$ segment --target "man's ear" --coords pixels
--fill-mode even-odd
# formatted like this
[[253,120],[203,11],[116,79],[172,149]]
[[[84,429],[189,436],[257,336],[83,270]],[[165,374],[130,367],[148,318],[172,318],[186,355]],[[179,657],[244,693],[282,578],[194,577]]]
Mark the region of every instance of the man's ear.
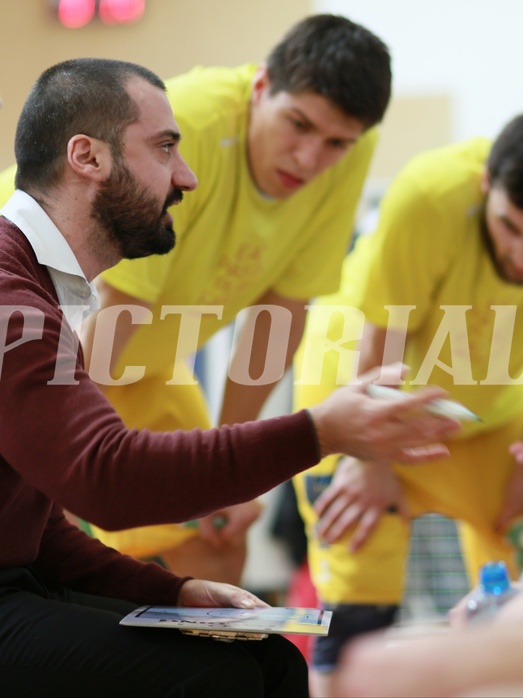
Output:
[[481,189],[482,193],[486,196],[488,193],[490,189],[491,182],[490,181],[490,177],[486,167],[484,167],[481,174],[481,183],[480,181]]
[[268,69],[266,64],[260,65],[252,79],[251,84],[252,89],[251,94],[251,101],[254,105],[259,102],[264,94],[270,89],[270,81],[268,73]]
[[81,134],[77,134],[70,139],[68,143],[67,152],[68,163],[75,173],[81,176],[97,181],[103,181],[108,177],[111,171],[112,159],[110,148],[106,142]]

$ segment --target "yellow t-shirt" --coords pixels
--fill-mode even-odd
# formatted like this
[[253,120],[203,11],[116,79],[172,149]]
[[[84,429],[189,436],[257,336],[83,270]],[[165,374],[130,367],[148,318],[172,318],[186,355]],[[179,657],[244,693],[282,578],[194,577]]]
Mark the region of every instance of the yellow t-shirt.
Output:
[[[462,542],[471,579],[477,578],[477,570],[487,559],[503,559],[513,566],[513,550],[494,526],[514,464],[507,447],[521,436],[523,386],[505,384],[504,376],[520,377],[523,367],[523,287],[504,282],[497,276],[482,235],[481,220],[484,201],[479,181],[491,144],[483,139],[477,139],[429,152],[414,158],[393,183],[384,197],[376,231],[358,240],[353,251],[345,258],[340,291],[315,301],[295,363],[295,409],[307,407],[326,397],[339,385],[355,377],[358,346],[366,319],[378,326],[408,330],[405,360],[411,367],[410,378],[441,385],[483,418],[483,422],[467,426],[449,445],[451,458],[412,467],[393,464],[413,517],[434,511],[466,523]],[[353,528],[334,544],[326,545],[316,534],[318,518],[313,506],[316,496],[329,485],[339,459],[332,455],[313,468],[293,478],[301,514],[306,524],[311,575],[321,600],[332,603],[398,603],[402,597],[409,530],[398,515],[385,512],[372,536],[355,556],[348,552]],[[413,307],[408,314],[408,325],[390,312],[390,306]],[[492,385],[479,384],[491,375]]]
[[[188,306],[219,306],[221,318],[213,311],[203,315],[198,337],[198,347],[269,289],[289,298],[303,299],[333,291],[339,286],[340,268],[352,231],[355,212],[377,139],[375,128],[364,134],[356,146],[337,164],[287,200],[271,200],[261,195],[252,184],[246,156],[246,133],[251,85],[256,66],[250,64],[234,68],[196,68],[167,82],[168,95],[182,134],[180,152],[199,179],[198,188],[185,196],[183,203],[172,210],[178,242],[171,254],[130,261],[125,260],[103,274],[104,279],[119,290],[153,304],[153,323],[139,328],[121,357],[120,365],[147,365],[147,376],[156,375],[168,380],[172,377],[179,319],[176,314],[159,319],[162,306],[174,304]],[[179,347],[177,358],[183,358],[183,349]],[[192,317],[198,317],[198,311],[193,308]]]
[[7,201],[14,191],[14,183],[16,171],[16,165],[13,165],[0,172],[0,207],[2,207]]
[[[505,282],[496,274],[480,228],[484,207],[479,179],[490,148],[490,141],[479,138],[422,154],[411,161],[391,186],[382,203],[377,230],[368,238],[362,238],[345,261],[340,292],[318,301],[319,306],[342,304],[358,307],[365,319],[380,327],[392,327],[409,331],[404,361],[411,367],[409,382],[412,387],[430,384],[438,384],[482,417],[483,422],[466,425],[460,435],[465,436],[505,424],[521,412],[523,403],[523,385],[507,384],[523,375],[523,287]],[[335,364],[325,367],[322,392],[335,387]],[[390,306],[413,307],[401,317],[390,310]],[[317,334],[319,324],[310,322],[305,336]],[[300,406],[304,406],[306,387],[301,389]]]

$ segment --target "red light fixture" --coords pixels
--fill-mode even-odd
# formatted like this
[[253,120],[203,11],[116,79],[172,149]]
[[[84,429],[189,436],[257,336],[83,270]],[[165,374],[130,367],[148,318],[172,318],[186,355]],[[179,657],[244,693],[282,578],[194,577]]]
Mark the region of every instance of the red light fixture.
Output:
[[79,28],[85,26],[97,16],[105,24],[111,25],[132,23],[140,19],[144,13],[145,7],[145,0],[53,0],[53,5],[61,24],[68,28]]
[[114,24],[131,23],[140,19],[144,12],[145,6],[145,0],[99,0],[99,16],[102,21],[107,24]]
[[59,21],[67,28],[78,28],[86,25],[93,19],[96,9],[96,0],[60,0],[57,8]]

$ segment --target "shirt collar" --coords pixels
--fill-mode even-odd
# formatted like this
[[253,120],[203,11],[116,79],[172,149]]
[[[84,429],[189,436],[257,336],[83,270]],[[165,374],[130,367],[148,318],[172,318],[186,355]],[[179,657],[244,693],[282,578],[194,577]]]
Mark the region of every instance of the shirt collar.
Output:
[[25,192],[17,189],[1,210],[0,213],[18,227],[30,244],[39,263],[48,268],[62,309],[73,330],[80,320],[87,314],[97,309],[99,305],[98,295],[94,284],[88,282],[70,246],[57,227],[37,202]]

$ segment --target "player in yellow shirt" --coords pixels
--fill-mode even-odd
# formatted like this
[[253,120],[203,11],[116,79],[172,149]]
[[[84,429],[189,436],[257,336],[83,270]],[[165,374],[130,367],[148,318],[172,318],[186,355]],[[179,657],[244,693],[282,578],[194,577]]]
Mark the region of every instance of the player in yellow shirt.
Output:
[[[246,65],[235,68],[196,68],[167,82],[168,95],[182,134],[180,152],[199,179],[199,187],[174,213],[179,238],[175,250],[167,255],[123,262],[103,275],[99,287],[103,310],[116,305],[133,305],[133,313],[120,312],[115,335],[113,317],[106,314],[109,325],[87,326],[83,339],[87,357],[92,353],[90,371],[128,426],[161,430],[210,426],[205,398],[193,375],[192,356],[209,338],[246,308],[244,330],[229,372],[220,423],[232,423],[255,419],[271,390],[290,363],[301,338],[308,298],[337,289],[356,209],[376,141],[375,125],[382,119],[390,97],[391,81],[390,56],[385,45],[369,31],[343,17],[316,14],[295,25],[269,55],[266,66]],[[245,530],[259,513],[259,503],[253,502],[219,512],[222,528],[214,528],[215,516],[199,520],[198,527],[168,526],[113,533],[96,531],[105,543],[139,557],[157,555],[178,573],[238,583],[245,558]],[[261,305],[271,306],[272,330],[268,312],[259,316],[254,343],[248,336]],[[0,178],[1,199],[12,186],[13,171]],[[107,356],[112,349],[112,364],[109,371]]]
[[523,433],[523,123],[523,115],[510,122],[493,144],[480,138],[421,154],[411,161],[390,187],[383,200],[375,233],[361,237],[345,260],[340,291],[318,300],[311,312],[302,344],[297,354],[295,408],[311,405],[367,368],[400,359],[411,367],[407,388],[436,383],[482,418],[468,424],[450,444],[451,459],[411,468],[386,463],[374,464],[332,457],[294,480],[300,507],[307,526],[311,575],[320,599],[329,609],[336,609],[333,631],[313,648],[317,695],[332,695],[340,646],[352,636],[391,624],[402,597],[411,518],[433,511],[460,521],[461,540],[471,584],[475,584],[479,566],[490,560],[505,559],[516,575],[514,552],[505,538],[508,524],[523,513],[523,464],[515,462]]

